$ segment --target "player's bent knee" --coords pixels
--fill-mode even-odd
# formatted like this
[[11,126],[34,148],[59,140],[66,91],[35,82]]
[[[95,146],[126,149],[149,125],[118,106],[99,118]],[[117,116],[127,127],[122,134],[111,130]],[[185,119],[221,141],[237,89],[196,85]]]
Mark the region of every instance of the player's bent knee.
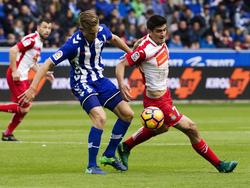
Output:
[[192,136],[196,136],[198,134],[198,130],[196,124],[194,122],[190,122],[186,131],[187,134],[192,137]]
[[105,125],[106,121],[106,117],[104,116],[97,116],[93,119],[94,125],[95,127],[101,129],[103,129]]
[[131,110],[127,111],[124,115],[123,113],[123,120],[129,122],[131,122],[134,116],[134,112]]
[[155,135],[161,134],[166,132],[170,129],[168,127],[163,125],[163,126],[157,129],[155,129]]
[[193,122],[191,122],[190,125],[189,125],[191,130],[196,132],[197,131],[197,127],[195,123]]
[[103,109],[99,107],[98,107],[91,109],[91,110],[89,114],[89,116],[92,121],[94,125],[94,127],[101,129],[103,129],[106,122],[106,115]]
[[106,122],[106,118],[104,117],[98,117],[97,122],[96,120],[96,124],[97,128],[99,128],[103,129]]
[[133,111],[130,107],[126,108],[119,107],[121,108],[116,108],[114,111],[115,114],[122,120],[127,122],[131,122],[134,116],[134,112]]
[[29,112],[31,107],[32,106],[29,106],[25,108],[21,107],[20,109],[20,113],[24,114]]

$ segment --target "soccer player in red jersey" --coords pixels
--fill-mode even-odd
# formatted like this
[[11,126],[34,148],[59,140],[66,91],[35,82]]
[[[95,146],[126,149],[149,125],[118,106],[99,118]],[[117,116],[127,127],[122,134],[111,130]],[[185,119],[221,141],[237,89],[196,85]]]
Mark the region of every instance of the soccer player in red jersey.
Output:
[[[14,103],[6,104],[0,104],[0,111],[6,112],[13,113],[12,118],[6,130],[2,134],[2,141],[17,141],[13,134],[13,132],[23,119],[28,112],[31,106],[31,103],[19,102],[18,97],[20,95],[29,88],[28,72],[32,69],[36,72],[39,68],[38,61],[40,57],[41,49],[42,49],[44,40],[48,37],[51,32],[51,24],[49,20],[45,19],[41,19],[37,26],[37,31],[26,36],[22,40],[12,47],[10,49],[10,64],[7,70],[6,76],[9,87],[11,94],[11,101]],[[47,73],[48,79],[54,79],[53,75],[49,72]]]
[[213,165],[220,172],[232,172],[238,163],[234,161],[226,162],[220,160],[199,134],[196,124],[186,116],[180,113],[174,105],[173,107],[170,91],[167,87],[167,81],[169,69],[169,51],[165,42],[167,33],[167,23],[165,18],[158,15],[151,16],[147,22],[148,35],[141,39],[140,44],[130,53],[126,54],[125,58],[116,66],[116,76],[120,90],[126,100],[131,100],[130,92],[130,88],[124,81],[124,75],[125,67],[137,65],[142,73],[145,84],[144,98],[143,103],[145,108],[150,106],[154,106],[159,108],[163,111],[165,119],[165,125],[158,129],[151,129],[142,127],[124,142],[118,146],[118,153],[125,166],[128,166],[128,159],[131,149],[135,146],[146,141],[154,136],[158,135],[167,131],[170,127],[174,127],[184,133],[189,139],[194,150]]

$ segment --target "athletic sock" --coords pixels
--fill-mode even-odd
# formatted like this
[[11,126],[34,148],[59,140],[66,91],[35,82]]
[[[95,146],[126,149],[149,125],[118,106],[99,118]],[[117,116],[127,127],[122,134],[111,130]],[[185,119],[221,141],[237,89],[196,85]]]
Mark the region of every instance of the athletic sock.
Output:
[[213,165],[216,167],[220,164],[220,160],[219,159],[213,151],[206,143],[203,139],[198,143],[196,144],[192,144],[192,146],[196,151],[199,154]]
[[16,128],[21,122],[26,114],[27,113],[16,113],[14,114],[13,114],[12,118],[5,132],[4,131],[4,135],[11,135]]
[[128,149],[130,150],[135,146],[150,139],[152,137],[156,135],[155,131],[154,131],[151,129],[143,127],[140,128],[140,129],[124,142],[126,144]]
[[5,112],[14,113],[18,113],[20,110],[20,108],[18,104],[14,103],[10,104],[4,104],[0,105],[0,111]]
[[95,128],[96,127],[91,127],[88,139],[88,156],[89,154],[88,161],[89,159],[88,165],[88,169],[89,167],[93,167],[97,166],[96,159],[99,149],[101,141],[101,137],[103,132],[103,130]]
[[113,128],[111,137],[108,145],[103,155],[107,157],[113,157],[115,156],[115,152],[117,148],[118,145],[127,131],[128,128],[130,124],[130,122],[127,122],[120,119],[118,119],[115,124]]

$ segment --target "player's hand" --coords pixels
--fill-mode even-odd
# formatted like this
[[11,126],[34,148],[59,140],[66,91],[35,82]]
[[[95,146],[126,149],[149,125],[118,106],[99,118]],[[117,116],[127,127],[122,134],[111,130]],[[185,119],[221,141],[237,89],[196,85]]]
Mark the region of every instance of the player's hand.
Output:
[[20,76],[21,76],[19,72],[17,71],[13,71],[12,73],[12,77],[13,81],[19,81],[20,80]]
[[23,105],[23,104],[31,102],[35,97],[36,92],[35,89],[30,87],[30,88],[20,95],[18,96],[18,100],[19,104]]
[[46,78],[52,83],[55,78],[52,71],[48,71],[46,74]]
[[132,99],[132,97],[130,93],[131,89],[129,85],[125,84],[121,85],[119,87],[122,95],[125,101],[131,101]]

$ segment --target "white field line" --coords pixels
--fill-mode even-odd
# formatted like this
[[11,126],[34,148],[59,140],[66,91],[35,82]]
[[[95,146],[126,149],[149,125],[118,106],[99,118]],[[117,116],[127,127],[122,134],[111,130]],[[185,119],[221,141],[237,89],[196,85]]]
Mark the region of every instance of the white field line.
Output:
[[[0,143],[13,144],[38,144],[43,146],[52,145],[84,145],[88,143],[86,142],[67,142],[69,141],[63,142],[45,141],[26,141],[8,142],[0,141]],[[192,145],[188,142],[184,143],[147,143],[140,145],[145,147],[148,146],[188,146]],[[250,143],[234,143],[234,145],[250,145]],[[212,144],[215,145],[225,145],[225,143],[215,143],[217,144]],[[107,141],[100,144],[103,145],[108,145]]]
[[[210,105],[217,104],[249,104],[250,102],[250,100],[249,99],[246,99],[242,100],[206,100],[173,100],[173,103],[176,104],[206,104]],[[47,105],[64,104],[68,104],[73,105],[78,104],[79,106],[79,102],[76,100],[68,100],[66,101],[33,101],[32,105]],[[141,100],[137,100],[135,101],[130,101],[129,104],[136,105],[140,104],[141,105],[142,105],[142,101]],[[0,101],[2,104],[9,103],[9,101],[3,101],[5,102]]]
[[[18,130],[18,132],[22,132],[35,133],[37,132],[42,133],[56,133],[54,132],[61,133],[77,133],[82,134],[83,132],[78,131],[80,130],[28,130],[22,129],[24,130]],[[229,131],[231,130],[225,131],[223,130],[223,134],[226,133],[238,133],[242,132],[244,134],[250,134],[250,131],[246,130],[239,130]],[[201,131],[199,132],[206,133],[221,133],[222,131],[216,131],[210,130],[212,131]],[[171,131],[171,130],[165,134],[169,134],[176,133],[175,131]],[[90,131],[88,130],[82,130],[86,133],[87,133]],[[175,130],[177,129],[172,129]]]
[[[41,144],[43,146],[47,144],[64,145],[79,145],[88,144],[85,142],[66,142],[68,141],[64,142],[44,141],[22,141],[12,142],[8,142],[0,141],[1,144],[1,142],[3,143],[20,144]],[[150,144],[148,143],[143,145],[148,146],[180,146],[191,145],[188,143],[154,143]],[[109,143],[101,143],[101,145],[106,145]]]

